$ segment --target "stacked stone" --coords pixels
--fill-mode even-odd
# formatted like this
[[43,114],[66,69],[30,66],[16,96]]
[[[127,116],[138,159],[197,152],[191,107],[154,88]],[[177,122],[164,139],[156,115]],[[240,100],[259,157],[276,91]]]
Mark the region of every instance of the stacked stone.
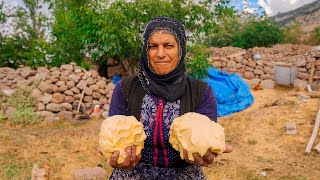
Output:
[[[220,70],[230,73],[235,73],[247,80],[252,81],[249,85],[254,86],[261,84],[267,84],[267,87],[273,87],[274,75],[274,69],[273,67],[275,63],[280,63],[285,65],[297,67],[297,78],[305,84],[306,84],[309,77],[312,62],[320,61],[319,57],[320,49],[315,48],[311,46],[301,45],[295,45],[286,44],[282,45],[276,45],[270,48],[258,47],[253,48],[246,50],[239,48],[232,47],[216,48],[210,48],[213,56],[208,59],[212,66]],[[320,66],[317,65],[315,75],[320,75]]]
[[26,85],[31,85],[33,81],[33,79],[37,78],[41,75],[39,75],[37,70],[33,70],[29,67],[18,68],[17,70],[11,68],[5,67],[1,68],[0,69],[0,90],[7,89],[14,89],[21,86]]
[[[37,82],[39,85],[32,89],[31,96],[37,100],[37,111],[38,115],[47,118],[73,119],[73,115],[82,114],[89,116],[93,111],[94,106],[99,105],[104,111],[108,111],[114,86],[114,84],[109,80],[103,77],[99,76],[98,72],[94,70],[87,71],[83,69],[75,63],[70,63],[72,64],[63,65],[59,68],[55,67],[48,69],[44,67],[41,67],[36,70],[32,70],[31,68],[25,67],[15,70],[8,68],[0,68],[0,77],[2,89],[13,89],[18,87],[23,88],[23,85],[30,85]],[[81,105],[79,106],[80,98],[81,100]],[[78,112],[77,113],[78,107],[80,107]]]

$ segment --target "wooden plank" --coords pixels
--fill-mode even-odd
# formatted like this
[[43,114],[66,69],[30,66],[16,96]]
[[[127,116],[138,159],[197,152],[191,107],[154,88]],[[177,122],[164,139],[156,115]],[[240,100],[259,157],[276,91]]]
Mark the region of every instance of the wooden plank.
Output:
[[320,62],[315,62],[315,64],[314,62],[315,66],[319,66],[320,64]]
[[315,142],[316,136],[317,138],[320,122],[320,108],[319,110],[320,104],[320,100],[319,98],[318,105],[318,110],[317,115],[313,129],[313,131],[308,143],[306,149],[305,148],[305,153],[310,154],[311,150],[312,147],[314,142]]
[[315,70],[315,66],[313,62],[311,65],[311,69],[309,77],[309,84],[311,85],[313,81],[313,75]]
[[87,86],[88,80],[87,78],[85,85],[85,86],[82,93],[79,103],[76,114],[80,113],[79,112],[82,101],[82,99],[83,99],[86,88]]

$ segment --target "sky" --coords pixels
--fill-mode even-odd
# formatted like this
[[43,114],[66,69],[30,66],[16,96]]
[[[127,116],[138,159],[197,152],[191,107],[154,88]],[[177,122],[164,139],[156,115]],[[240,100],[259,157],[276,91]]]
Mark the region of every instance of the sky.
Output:
[[[314,0],[231,0],[231,5],[237,8],[237,9],[241,9],[246,8],[244,9],[248,12],[262,11],[263,10],[265,11],[267,15],[272,16],[273,16],[280,12],[286,12],[295,9],[304,5],[316,1]],[[21,0],[4,0],[5,4],[9,4],[13,6],[17,6],[18,5],[23,6],[23,1]]]
[[231,0],[231,5],[237,8],[237,9],[241,9],[245,8],[247,12],[252,12],[264,10],[268,16],[273,16],[280,12],[281,13],[290,11],[309,3],[316,1],[317,0]]

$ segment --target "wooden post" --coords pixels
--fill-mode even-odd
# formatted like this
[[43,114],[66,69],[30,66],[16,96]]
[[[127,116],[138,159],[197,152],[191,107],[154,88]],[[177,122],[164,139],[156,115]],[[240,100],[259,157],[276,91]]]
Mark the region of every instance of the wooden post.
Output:
[[88,81],[88,80],[87,78],[85,85],[85,86],[82,93],[79,103],[76,114],[80,113],[79,112],[82,101],[83,97],[84,97],[84,93],[86,89]]
[[313,144],[318,134],[319,127],[320,123],[320,110],[319,108],[320,104],[320,100],[319,98],[318,105],[318,110],[317,115],[314,126],[312,134],[307,145],[306,150],[305,148],[305,153],[310,154],[312,147]]
[[313,76],[315,69],[315,64],[313,63],[311,63],[311,69],[309,77],[309,84],[310,86],[313,81]]

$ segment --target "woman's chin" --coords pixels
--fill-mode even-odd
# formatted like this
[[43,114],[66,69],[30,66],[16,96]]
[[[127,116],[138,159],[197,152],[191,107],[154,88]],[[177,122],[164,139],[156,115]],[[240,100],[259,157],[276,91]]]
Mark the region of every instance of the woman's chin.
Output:
[[156,71],[155,73],[158,75],[165,75],[169,73],[169,71]]

